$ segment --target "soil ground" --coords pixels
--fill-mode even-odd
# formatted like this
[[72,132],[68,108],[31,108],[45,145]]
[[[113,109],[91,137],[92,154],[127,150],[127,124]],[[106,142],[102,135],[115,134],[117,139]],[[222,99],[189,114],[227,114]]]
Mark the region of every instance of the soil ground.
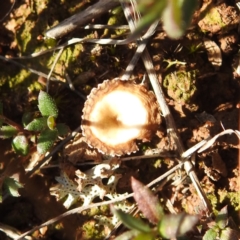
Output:
[[[164,88],[166,99],[172,113],[182,140],[186,149],[206,138],[210,133],[213,137],[224,129],[239,130],[240,112],[240,100],[239,11],[234,0],[211,1],[204,0],[194,15],[192,26],[180,40],[170,40],[163,31],[158,30],[149,42],[148,49],[152,57],[155,69]],[[26,167],[33,156],[22,157],[14,153],[11,147],[11,139],[0,140],[0,179],[2,183],[6,176],[16,177],[23,186],[19,191],[20,197],[13,197],[6,194],[4,186],[2,190],[4,198],[0,206],[0,223],[13,227],[22,233],[66,211],[61,201],[50,195],[49,190],[56,182],[55,177],[59,175],[60,169],[70,168],[69,173],[78,168],[68,161],[61,151],[53,156],[50,163],[55,164],[60,167],[42,169],[30,178],[26,176]],[[80,29],[52,44],[43,40],[44,32],[53,26],[90,5],[96,1],[74,1],[70,3],[63,1],[17,0],[11,12],[0,23],[0,54],[7,58],[26,56],[64,42],[68,39],[88,36],[98,38],[104,35],[105,38],[115,38],[120,34],[113,30],[106,32],[102,30],[88,30]],[[234,134],[222,137],[205,152],[197,155],[195,161],[196,172],[215,213],[227,204],[229,213],[239,230],[240,197],[239,192],[239,165],[240,157],[239,141]],[[64,74],[66,70],[78,91],[87,96],[93,88],[106,79],[112,79],[121,75],[131,59],[136,49],[133,44],[120,46],[87,44],[72,46],[65,50],[55,68],[54,75],[64,82]],[[46,78],[32,74],[27,70],[12,63],[0,60],[0,97],[3,104],[3,115],[20,125],[24,112],[37,112],[37,97],[40,89],[46,90]],[[36,239],[94,239],[86,228],[97,223],[92,217],[90,212],[72,215],[33,234]],[[124,163],[118,171],[124,176],[118,184],[118,192],[131,191],[129,180],[133,175],[146,184],[176,164],[172,158],[154,158],[150,160],[140,160]],[[51,82],[49,94],[56,100],[59,110],[59,122],[64,122],[73,130],[80,125],[84,100],[62,83]],[[203,214],[200,208],[201,203],[189,179],[176,186],[168,183],[161,189],[159,196],[164,205],[169,199],[174,203],[172,207],[176,212],[186,211],[191,214]],[[37,58],[15,60],[23,65],[48,74],[56,55],[49,53]],[[135,156],[141,155],[146,149],[169,150],[169,144],[164,121],[152,142],[139,145],[140,150]],[[146,71],[140,60],[135,69],[132,78],[140,84]],[[107,13],[91,22],[97,24],[106,24],[114,14]],[[14,1],[6,0],[0,11],[0,18],[4,18]],[[0,232],[0,239],[10,239],[5,231]],[[119,17],[116,24],[127,24],[123,17]],[[103,238],[105,229],[101,229],[97,239]],[[109,215],[108,209],[104,214]]]

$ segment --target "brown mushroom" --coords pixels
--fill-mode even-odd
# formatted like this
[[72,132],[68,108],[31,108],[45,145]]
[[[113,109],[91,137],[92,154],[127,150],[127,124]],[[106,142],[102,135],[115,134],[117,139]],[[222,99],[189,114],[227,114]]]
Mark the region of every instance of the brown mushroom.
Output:
[[83,109],[82,124],[82,131],[86,141],[90,146],[96,148],[101,152],[112,156],[117,155],[129,154],[138,150],[135,140],[150,141],[152,135],[157,129],[161,121],[157,102],[153,92],[149,91],[142,85],[138,85],[129,81],[115,79],[113,80],[106,80],[96,88],[93,88],[86,101]]

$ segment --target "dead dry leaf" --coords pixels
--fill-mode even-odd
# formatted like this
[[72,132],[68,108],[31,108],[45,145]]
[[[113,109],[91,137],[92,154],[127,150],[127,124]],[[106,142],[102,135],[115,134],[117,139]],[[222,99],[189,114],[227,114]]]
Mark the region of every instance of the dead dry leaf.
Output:
[[92,148],[91,149],[85,141],[81,134],[77,134],[72,142],[67,145],[66,146],[63,152],[64,156],[67,157],[70,162],[74,164],[81,162],[92,160],[97,163],[102,162],[102,158],[100,153],[96,150]]

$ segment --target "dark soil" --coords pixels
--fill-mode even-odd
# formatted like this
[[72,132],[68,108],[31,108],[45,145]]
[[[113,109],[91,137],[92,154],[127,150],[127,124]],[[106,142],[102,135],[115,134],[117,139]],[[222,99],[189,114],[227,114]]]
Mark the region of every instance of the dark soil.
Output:
[[[239,11],[234,0],[212,1],[203,0],[194,17],[192,26],[180,40],[170,40],[163,31],[157,31],[149,42],[148,49],[152,57],[155,69],[164,88],[167,102],[171,110],[182,140],[186,149],[206,138],[210,133],[213,137],[224,129],[239,130],[240,114],[240,93],[239,22],[238,17]],[[37,150],[33,147],[32,156],[22,157],[14,153],[9,139],[0,140],[0,187],[6,176],[17,178],[23,186],[19,191],[19,197],[8,196],[6,187],[2,187],[3,200],[0,204],[0,230],[2,223],[23,233],[44,222],[61,214],[66,211],[61,201],[50,195],[49,190],[56,182],[55,177],[60,175],[60,168],[71,173],[78,168],[68,161],[61,151],[53,156],[49,164],[57,164],[56,168],[48,168],[40,170],[30,177],[26,175],[26,166],[34,159],[33,152]],[[10,14],[0,24],[0,54],[7,58],[27,55],[51,47],[41,39],[46,30],[90,5],[96,1],[74,1],[70,3],[63,1],[39,1],[17,0]],[[240,148],[238,139],[234,134],[222,137],[210,148],[203,153],[197,155],[195,160],[196,172],[215,213],[228,204],[229,215],[239,228],[240,195],[239,170]],[[73,81],[75,88],[85,96],[99,83],[106,79],[112,79],[121,75],[135,52],[135,48],[132,44],[121,46],[84,44],[79,47],[71,46],[66,54],[61,57],[55,69],[55,76],[64,81],[65,69]],[[23,113],[37,111],[37,97],[40,89],[46,90],[46,79],[30,73],[15,64],[0,60],[0,98],[3,104],[3,115],[20,125]],[[93,235],[99,240],[106,229],[87,237],[86,224],[93,225],[97,222],[88,211],[84,213],[72,215],[33,233],[33,238],[40,239],[93,239]],[[118,192],[131,191],[129,178],[134,176],[146,184],[165,172],[177,162],[171,158],[161,159],[150,159],[124,162],[118,170],[123,176],[118,185]],[[80,125],[84,100],[62,83],[51,82],[49,93],[55,98],[59,109],[59,122],[64,122],[73,130]],[[201,202],[189,179],[176,186],[167,183],[159,192],[159,197],[164,204],[170,199],[176,212],[186,211],[191,214],[205,214],[201,212]],[[16,61],[24,65],[48,74],[54,59],[51,53],[36,58]],[[168,149],[169,145],[164,121],[152,143],[140,144],[140,152],[134,155],[141,155],[145,149]],[[80,29],[56,43],[62,43],[74,37],[96,36],[103,36],[103,30],[86,30]],[[131,77],[140,83],[146,72],[140,60]],[[4,17],[13,4],[11,0],[6,0],[0,10],[0,18]],[[221,18],[211,22],[206,16],[207,11],[219,14]],[[99,19],[95,19],[93,23],[106,24],[111,14],[105,14]],[[11,235],[7,237],[7,228],[0,231],[0,239],[12,239]],[[180,93],[172,88],[182,80],[183,86]],[[98,153],[91,158],[101,159],[102,155]],[[106,37],[116,34],[113,30]],[[207,41],[214,44],[207,48]],[[106,217],[110,213],[105,209]],[[78,151],[85,150],[85,146]],[[89,160],[85,155],[84,160]]]

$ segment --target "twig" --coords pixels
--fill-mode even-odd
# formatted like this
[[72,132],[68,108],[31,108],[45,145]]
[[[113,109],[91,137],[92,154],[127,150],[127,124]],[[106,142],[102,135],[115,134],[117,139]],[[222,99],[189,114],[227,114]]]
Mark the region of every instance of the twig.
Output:
[[14,6],[15,6],[16,0],[14,0],[14,2],[12,4],[11,8],[9,10],[1,20],[0,18],[0,23],[4,21],[6,17],[10,14]]
[[58,53],[53,63],[50,71],[47,77],[46,91],[48,92],[49,90],[49,85],[51,76],[54,69],[58,61],[61,56],[63,51],[64,51],[64,47],[62,47]]
[[70,17],[70,18],[66,19],[62,22],[56,26],[50,29],[45,33],[46,37],[51,38],[57,39],[62,37],[67,34],[75,30],[80,26],[85,24],[98,17],[109,10],[119,5],[119,2],[115,0],[100,0],[100,1],[87,8],[87,9]]
[[[52,52],[71,45],[73,44],[82,43],[90,43],[106,45],[108,44],[115,45],[125,45],[130,43],[136,40],[130,37],[129,38],[120,40],[117,40],[105,38],[100,39],[86,38],[73,38],[62,44],[53,48],[30,54],[31,55],[26,56],[16,57],[11,57],[11,59],[30,59],[36,57],[38,57],[47,53]],[[142,40],[143,42],[149,38],[153,33],[153,32],[148,31],[142,36]]]
[[[114,25],[98,24],[89,24],[85,26],[80,26],[80,28],[85,29],[109,29],[113,30],[117,29],[124,30],[129,30],[129,25]],[[163,31],[163,27],[161,26],[157,26],[156,30],[159,31]],[[190,30],[191,30],[195,28],[195,26],[192,26],[187,29]]]
[[75,89],[75,88],[71,80],[69,75],[66,70],[65,68],[65,77],[67,81],[68,85],[69,88],[78,95],[85,101],[86,99],[86,95],[85,97],[82,93]]
[[151,154],[147,155],[133,156],[125,157],[121,158],[121,161],[126,161],[137,160],[142,159],[157,158],[159,157],[164,158],[171,158],[173,159],[177,157],[176,154],[172,153],[162,152],[163,153]]
[[[42,77],[47,78],[48,75],[42,72],[36,70],[32,68],[26,66],[22,64],[17,62],[17,61],[10,59],[0,55],[0,59],[2,59],[4,61],[9,62],[19,67],[27,70],[30,71],[30,72]],[[50,79],[54,81],[61,81],[55,78],[51,77]]]
[[22,132],[29,132],[25,130],[24,129],[21,125],[20,125],[14,122],[6,117],[2,115],[0,115],[0,120],[1,120],[5,123],[11,126],[17,130],[17,131]]
[[198,151],[198,153],[200,153],[204,151],[213,145],[214,143],[217,139],[218,138],[221,136],[225,135],[226,134],[230,134],[235,133],[236,135],[239,139],[240,141],[240,131],[237,130],[227,129],[223,131],[216,135],[212,138],[207,140],[206,142]]
[[138,61],[145,49],[147,45],[147,43],[149,39],[155,32],[157,25],[158,27],[158,22],[156,22],[152,24],[145,35],[145,39],[141,38],[139,42],[139,44],[135,53],[132,59],[128,65],[125,72],[121,77],[122,80],[128,80],[130,77]]
[[75,91],[76,90],[69,75],[66,69],[65,70],[65,77],[68,83],[69,87],[72,91]]
[[1,231],[6,234],[9,238],[14,239],[18,238],[21,234],[20,231],[19,231],[15,228],[5,224],[1,223],[0,224],[0,231]]
[[[127,161],[144,159],[157,158],[159,157],[164,158],[173,158],[171,159],[177,158],[177,155],[173,153],[167,152],[161,152],[160,150],[160,152],[153,154],[146,154],[137,156],[121,157],[121,161]],[[189,157],[205,144],[206,144],[207,140],[206,138],[206,140],[202,140],[202,141],[193,146],[182,154],[182,155],[186,156],[185,158]],[[98,163],[94,162],[87,161],[82,163],[76,164],[77,166],[88,165],[95,165]],[[45,167],[43,168],[50,168],[59,167],[58,163],[54,165],[43,166]]]
[[109,29],[114,30],[118,29],[125,30],[129,30],[129,26],[127,25],[114,25],[98,24],[88,24],[88,25],[80,27],[80,28],[87,29]]

